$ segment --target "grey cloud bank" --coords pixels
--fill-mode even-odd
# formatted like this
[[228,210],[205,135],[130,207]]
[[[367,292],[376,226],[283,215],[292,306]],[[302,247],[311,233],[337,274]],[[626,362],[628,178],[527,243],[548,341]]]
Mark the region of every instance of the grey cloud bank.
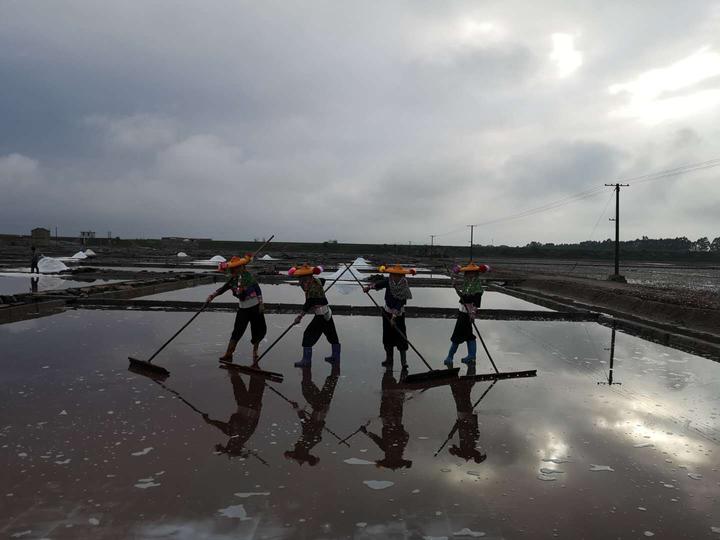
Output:
[[[611,181],[719,156],[720,66],[720,11],[714,2],[645,2],[612,4],[549,2],[358,3],[318,2],[312,4],[220,2],[191,6],[168,2],[6,2],[0,5],[0,231],[26,233],[35,225],[56,226],[70,235],[89,228],[125,236],[189,235],[228,239],[275,235],[286,240],[326,240],[422,243],[431,235],[515,213]],[[623,236],[714,236],[717,232],[718,168],[629,188],[623,194]],[[549,212],[476,230],[480,242],[523,244],[531,240],[562,242],[587,239],[608,198],[603,195]],[[462,243],[467,235],[462,231],[438,238],[435,242]],[[610,223],[597,229],[595,239],[611,236]]]

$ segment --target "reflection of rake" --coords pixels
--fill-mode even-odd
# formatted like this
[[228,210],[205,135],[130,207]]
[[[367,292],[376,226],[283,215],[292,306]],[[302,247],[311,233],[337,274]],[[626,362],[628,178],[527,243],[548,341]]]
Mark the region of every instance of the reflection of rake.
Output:
[[[266,386],[273,392],[293,407],[293,409],[299,409],[299,404],[291,400],[279,391],[269,384]],[[333,431],[326,426],[323,426],[323,429],[340,441],[340,443],[344,443],[344,444],[349,447],[351,446],[344,441]],[[306,415],[308,414],[303,408],[300,414]]]
[[[183,397],[180,393],[173,389],[167,386],[162,382],[156,378],[152,378],[153,382],[157,383],[162,388],[175,396],[182,402],[195,412],[199,414],[203,417],[208,416],[206,413],[198,409],[190,402]],[[247,451],[247,454],[257,458],[260,462],[269,467],[269,463],[262,458],[255,452],[251,451]]]
[[372,418],[369,420],[364,424],[360,426],[360,427],[347,437],[339,442],[338,444],[346,443],[346,442],[352,438],[364,428],[365,428],[372,422]]
[[[457,431],[459,427],[459,420],[456,421],[445,441],[434,455],[434,457],[437,457],[447,444],[450,441]],[[474,410],[477,406],[485,397],[497,382],[497,379],[492,382],[492,383],[483,393],[473,405],[472,409]]]

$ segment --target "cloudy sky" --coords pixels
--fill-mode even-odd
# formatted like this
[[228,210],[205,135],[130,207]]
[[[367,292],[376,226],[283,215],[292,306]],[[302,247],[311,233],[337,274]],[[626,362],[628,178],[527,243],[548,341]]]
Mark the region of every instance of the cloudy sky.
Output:
[[[459,244],[467,241],[466,224],[495,222],[476,228],[476,242],[515,245],[531,241],[558,242],[608,238],[612,233],[610,192],[521,219],[505,218],[617,180],[720,157],[720,3],[697,0],[594,1],[343,2],[337,0],[302,2],[58,1],[0,0],[0,232],[26,234],[35,226],[57,227],[68,236],[88,229],[125,237],[189,236],[236,240],[274,235],[286,241],[413,242]],[[621,192],[623,237],[720,236],[720,167],[631,186]]]

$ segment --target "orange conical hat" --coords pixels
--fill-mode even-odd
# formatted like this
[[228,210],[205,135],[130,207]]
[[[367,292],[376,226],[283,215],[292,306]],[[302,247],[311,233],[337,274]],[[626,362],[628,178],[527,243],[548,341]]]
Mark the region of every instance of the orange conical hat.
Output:
[[386,266],[384,264],[377,269],[382,273],[387,273],[392,274],[405,275],[409,274],[413,275],[417,274],[415,269],[405,269],[402,265],[398,264]]
[[297,277],[301,277],[311,275],[315,275],[320,274],[323,270],[322,266],[311,266],[306,263],[305,262],[302,266],[290,268],[288,272],[289,276]]
[[248,254],[243,257],[233,256],[228,262],[224,262],[220,263],[218,267],[218,271],[223,271],[228,270],[246,265],[252,261],[252,254]]
[[485,264],[478,265],[472,262],[467,265],[459,268],[459,272],[477,272],[484,273],[490,271],[490,265]]

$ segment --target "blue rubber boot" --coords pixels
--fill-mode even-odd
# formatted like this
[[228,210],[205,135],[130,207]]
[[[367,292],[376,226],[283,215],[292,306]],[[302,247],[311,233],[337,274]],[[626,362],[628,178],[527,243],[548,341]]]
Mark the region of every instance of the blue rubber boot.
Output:
[[460,360],[461,362],[468,365],[472,365],[475,364],[477,347],[476,340],[467,340],[468,355]]
[[303,356],[301,361],[295,363],[294,366],[301,368],[311,367],[312,351],[312,347],[303,347]]
[[339,363],[340,359],[341,346],[339,342],[338,344],[331,344],[331,356],[325,358],[324,360],[329,363],[333,365]]
[[459,344],[457,343],[451,342],[451,345],[446,358],[444,361],[444,364],[449,367],[453,367],[453,358],[458,348]]

